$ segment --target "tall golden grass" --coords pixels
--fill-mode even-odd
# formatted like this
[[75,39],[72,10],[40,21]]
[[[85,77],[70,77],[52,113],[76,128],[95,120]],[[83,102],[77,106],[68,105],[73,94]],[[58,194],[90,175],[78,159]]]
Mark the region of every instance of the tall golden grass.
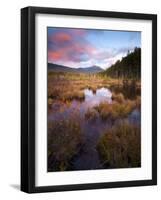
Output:
[[[66,73],[59,73],[49,72],[48,77],[48,98],[50,98],[64,101],[67,100],[74,100],[72,99],[82,100],[84,99],[84,95],[83,90],[86,88],[90,89],[94,92],[99,88],[104,87],[117,86],[119,85],[122,89],[123,87],[123,81],[121,80],[116,79],[112,79],[108,77],[104,78],[104,77],[97,75],[82,74]],[[115,99],[116,98],[121,101],[121,96],[119,96],[115,94],[113,94],[113,98]],[[135,85],[139,85],[138,83]]]
[[140,167],[141,163],[141,142],[140,127],[135,126],[128,123],[130,122],[127,121],[121,121],[118,125],[113,127],[109,130],[105,131],[105,133],[101,138],[98,143],[97,148],[101,159],[104,165],[110,168],[135,167]]
[[[121,120],[121,122],[105,132],[99,141],[97,147],[100,157],[105,166],[116,168],[119,167],[140,167],[140,127],[135,126],[130,124],[124,120],[135,109],[141,109],[141,100],[140,95],[131,100],[125,97],[123,93],[121,92],[124,87],[121,80],[112,79],[108,77],[105,78],[98,75],[74,74],[70,73],[53,73],[49,72],[48,77],[48,107],[51,108],[54,103],[61,102],[64,106],[70,106],[73,99],[83,101],[84,99],[84,88],[92,89],[94,93],[100,87],[119,86],[120,90],[116,93],[112,90],[112,103],[102,102],[98,105],[92,108],[88,108],[83,119],[94,122],[99,117],[103,120],[113,120],[115,123]],[[53,121],[48,123],[48,171],[63,171],[71,168],[71,161],[75,155],[77,155],[84,141],[83,135],[81,131],[80,120],[80,113],[76,111],[76,113],[74,112],[72,118],[58,121]],[[139,81],[137,84],[137,89],[140,90]],[[130,87],[130,92],[132,92]]]
[[73,156],[77,154],[83,142],[83,137],[81,132],[81,128],[79,122],[72,120],[67,119],[65,120],[55,121],[48,123],[48,171],[61,171],[68,170],[69,167],[70,169],[70,162],[73,157]]

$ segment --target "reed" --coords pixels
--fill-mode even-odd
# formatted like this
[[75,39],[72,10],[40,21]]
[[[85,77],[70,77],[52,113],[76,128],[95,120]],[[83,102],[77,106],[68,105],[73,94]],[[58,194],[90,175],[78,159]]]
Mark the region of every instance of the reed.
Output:
[[127,121],[121,121],[119,124],[113,127],[109,130],[105,131],[104,135],[101,137],[97,145],[97,149],[100,157],[105,166],[111,168],[133,167],[140,167],[141,163],[141,148],[140,131],[140,127],[132,125]]

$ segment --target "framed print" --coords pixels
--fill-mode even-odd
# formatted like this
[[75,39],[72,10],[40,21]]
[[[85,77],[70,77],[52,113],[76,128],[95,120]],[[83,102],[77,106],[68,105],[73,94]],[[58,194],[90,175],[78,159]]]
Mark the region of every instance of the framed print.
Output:
[[157,185],[157,16],[153,14],[144,14],[98,11],[53,8],[31,7],[21,9],[21,190],[30,193],[75,190],[107,188],[153,185]]

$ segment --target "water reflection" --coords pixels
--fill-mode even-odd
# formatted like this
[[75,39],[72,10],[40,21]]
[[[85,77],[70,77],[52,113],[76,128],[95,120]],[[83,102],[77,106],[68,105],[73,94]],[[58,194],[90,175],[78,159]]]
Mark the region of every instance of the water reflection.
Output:
[[[110,120],[107,121],[103,120],[102,121],[100,117],[97,117],[95,121],[91,121],[85,120],[85,114],[89,108],[92,108],[102,102],[107,101],[108,103],[112,103],[112,92],[107,88],[101,87],[103,88],[98,89],[94,92],[93,90],[89,89],[84,89],[84,93],[85,97],[84,101],[80,101],[74,100],[69,103],[69,104],[61,102],[57,102],[53,103],[52,108],[52,109],[48,115],[48,120],[55,121],[71,119],[78,119],[81,126],[81,130],[84,135],[84,145],[82,150],[72,161],[72,166],[73,170],[77,170],[98,169],[103,169],[104,167],[101,161],[100,161],[98,153],[96,147],[100,137],[104,134],[104,130],[106,130],[112,127],[114,123]],[[141,119],[141,115],[139,110],[136,109],[127,117],[130,123],[138,125],[140,125]]]
[[98,89],[97,89],[95,93],[90,89],[86,89],[84,90],[85,100],[86,103],[91,105],[93,106],[98,104],[102,102],[103,101],[108,101],[106,102],[111,103],[112,101],[112,92],[107,88],[103,88],[105,87]]
[[141,113],[138,109],[134,109],[136,110],[133,110],[131,114],[130,114],[128,118],[130,123],[137,125],[139,125],[140,127],[141,123]]
[[105,87],[98,89],[97,89],[95,93],[90,89],[84,89],[84,92],[85,98],[83,102],[81,101],[73,100],[68,106],[59,102],[53,104],[52,107],[52,111],[49,112],[51,113],[48,113],[48,120],[57,120],[70,118],[73,113],[78,112],[81,118],[82,117],[83,119],[84,115],[88,109],[100,104],[101,102],[105,102],[112,103],[112,92],[107,88],[103,88]]

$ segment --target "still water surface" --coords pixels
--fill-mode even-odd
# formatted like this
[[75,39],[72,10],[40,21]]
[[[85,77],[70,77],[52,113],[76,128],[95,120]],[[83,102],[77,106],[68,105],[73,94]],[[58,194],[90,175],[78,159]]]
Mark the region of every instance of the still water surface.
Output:
[[[88,109],[100,104],[101,102],[105,102],[112,103],[112,92],[107,88],[102,87],[102,88],[96,90],[95,92],[89,89],[88,88],[84,89],[84,93],[85,97],[84,101],[79,101],[73,100],[69,105],[63,104],[59,102],[53,104],[51,111],[48,114],[48,120],[54,121],[61,120],[69,119],[77,115],[75,114],[79,114],[81,127],[85,140],[83,148],[81,152],[74,158],[72,162],[73,170],[99,169],[104,168],[100,161],[98,153],[96,149],[96,146],[100,137],[104,134],[104,131],[108,129],[113,125],[111,121],[104,121],[99,118],[99,116],[93,121],[91,121],[85,120],[85,114]],[[140,115],[140,111],[136,110],[134,110],[129,116],[128,118],[130,122],[131,123],[136,124],[140,124],[141,119],[140,121],[141,116]]]

